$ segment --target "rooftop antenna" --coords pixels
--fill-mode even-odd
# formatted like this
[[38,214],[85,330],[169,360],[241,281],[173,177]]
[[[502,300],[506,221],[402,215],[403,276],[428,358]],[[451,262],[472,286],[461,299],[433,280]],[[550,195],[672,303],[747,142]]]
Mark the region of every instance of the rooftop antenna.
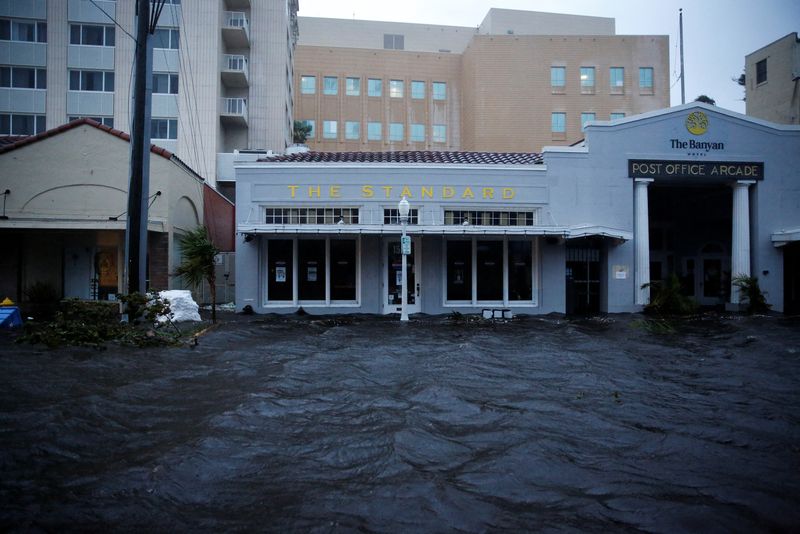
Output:
[[684,68],[684,58],[683,35],[683,30],[682,7],[679,10],[679,28],[680,50],[680,69],[681,91],[681,100],[682,104],[685,104],[685,91]]

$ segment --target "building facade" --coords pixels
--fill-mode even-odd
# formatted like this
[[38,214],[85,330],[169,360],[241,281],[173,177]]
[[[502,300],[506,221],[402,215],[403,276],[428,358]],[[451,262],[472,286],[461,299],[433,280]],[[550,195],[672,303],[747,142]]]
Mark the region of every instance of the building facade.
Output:
[[[281,151],[292,142],[293,110],[293,54],[297,33],[296,16],[297,0],[202,0],[182,3],[178,0],[167,0],[154,35],[151,134],[153,142],[175,153],[214,185],[217,177],[217,154],[252,148]],[[124,131],[130,131],[130,94],[134,45],[136,1],[130,0],[8,0],[0,3],[0,135],[32,135],[58,126],[76,118],[87,117]]]
[[[128,135],[85,118],[0,147],[0,190],[3,194],[3,212],[0,218],[0,241],[4,246],[0,258],[0,295],[25,303],[32,286],[45,285],[60,297],[108,300],[125,291],[123,274],[129,179],[127,165],[120,165],[130,152]],[[233,252],[233,205],[176,156],[165,149],[152,145],[151,152],[148,221],[148,248],[147,279],[149,288],[170,289],[184,286],[174,273],[181,260],[178,243],[181,235],[201,225],[208,227],[216,245],[223,251]]]
[[[296,311],[300,307],[311,313],[397,313],[405,290],[410,313],[479,313],[485,309],[508,309],[517,313],[581,313],[638,311],[649,301],[649,284],[676,274],[685,293],[704,306],[738,306],[742,300],[733,281],[738,276],[757,276],[775,311],[798,312],[800,300],[800,128],[769,123],[707,105],[692,104],[587,126],[585,143],[574,147],[547,147],[543,154],[452,152],[396,152],[306,153],[241,164],[236,167],[237,227],[237,309],[249,306],[259,313]],[[403,196],[412,204],[406,232],[412,237],[407,282],[403,289],[398,203]]]
[[796,31],[746,56],[745,61],[745,76],[746,114],[781,124],[800,124],[800,40]]
[[583,138],[583,126],[590,121],[615,119],[669,106],[669,49],[667,36],[616,36],[613,19],[498,9],[492,9],[477,28],[299,17],[300,36],[295,56],[295,117],[313,127],[308,143],[312,150],[333,151],[449,150],[506,152],[539,151],[544,145],[569,145]]

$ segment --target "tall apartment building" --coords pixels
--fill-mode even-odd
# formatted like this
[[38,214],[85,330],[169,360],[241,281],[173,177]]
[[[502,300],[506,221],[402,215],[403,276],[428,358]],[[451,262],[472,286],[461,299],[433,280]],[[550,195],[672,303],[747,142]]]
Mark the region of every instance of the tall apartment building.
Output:
[[[239,149],[282,150],[292,142],[293,54],[297,36],[297,0],[191,0],[167,0],[154,35],[152,117],[152,142],[171,150],[212,184],[217,182],[217,155]],[[0,3],[0,136],[32,135],[79,117],[88,117],[129,133],[135,26],[135,0],[5,0]]]
[[745,56],[745,86],[746,114],[774,122],[785,124],[800,124],[800,39],[797,32],[793,32],[760,49]]
[[440,150],[495,151],[539,151],[545,145],[571,144],[582,139],[582,127],[587,121],[615,119],[669,106],[669,55],[668,36],[615,35],[614,19],[492,8],[478,28],[299,17],[300,36],[295,54],[295,117],[313,126],[308,143],[313,150],[332,151]]

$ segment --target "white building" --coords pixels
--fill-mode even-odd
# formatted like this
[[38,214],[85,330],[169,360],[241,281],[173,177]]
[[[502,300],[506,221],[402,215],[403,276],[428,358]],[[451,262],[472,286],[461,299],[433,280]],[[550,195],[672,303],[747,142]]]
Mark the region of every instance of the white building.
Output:
[[[297,0],[195,0],[181,4],[181,0],[166,0],[154,38],[152,118],[152,142],[172,151],[215,186],[217,154],[252,148],[282,151],[292,140],[292,56],[297,34]],[[135,0],[7,0],[0,2],[0,136],[33,135],[80,117],[88,117],[123,131],[130,131],[130,98],[135,28]]]

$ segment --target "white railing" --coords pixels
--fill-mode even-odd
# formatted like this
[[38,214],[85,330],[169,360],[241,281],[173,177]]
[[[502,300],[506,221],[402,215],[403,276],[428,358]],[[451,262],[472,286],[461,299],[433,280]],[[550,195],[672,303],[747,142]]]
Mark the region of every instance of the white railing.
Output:
[[226,54],[224,57],[224,66],[225,70],[236,71],[243,72],[247,78],[249,76],[248,63],[246,56],[242,55],[234,55]]
[[222,98],[222,113],[226,115],[231,115],[240,116],[246,118],[247,116],[247,106],[245,98]]
[[229,11],[225,11],[225,26],[243,28],[249,35],[249,26],[247,18],[245,12]]

